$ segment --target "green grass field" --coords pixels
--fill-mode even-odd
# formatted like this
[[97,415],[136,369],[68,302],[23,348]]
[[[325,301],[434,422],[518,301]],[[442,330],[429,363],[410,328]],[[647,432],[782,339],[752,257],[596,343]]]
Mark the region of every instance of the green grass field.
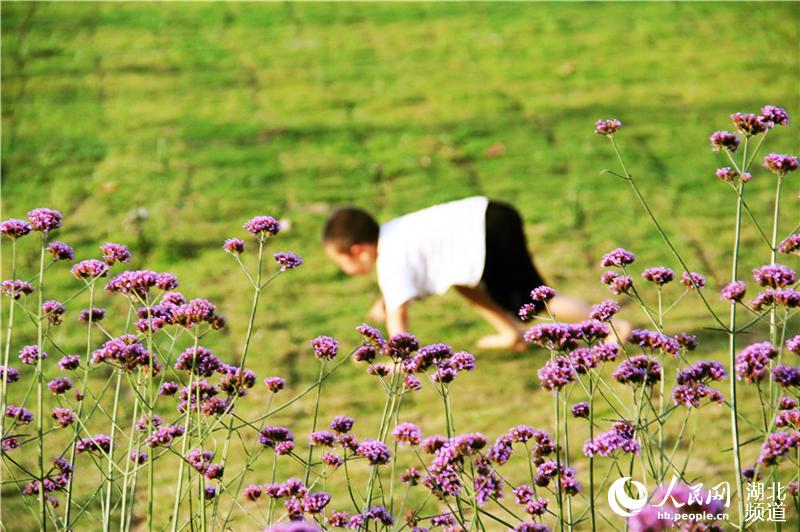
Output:
[[[727,115],[772,104],[787,108],[794,122],[768,138],[764,151],[797,152],[800,5],[791,3],[681,4],[276,4],[2,3],[2,218],[20,217],[33,206],[61,209],[66,224],[54,237],[74,245],[78,259],[97,257],[100,242],[127,243],[135,254],[132,266],[171,271],[180,277],[184,294],[216,301],[230,325],[205,343],[226,361],[235,361],[245,334],[250,290],[235,261],[220,248],[225,237],[244,237],[241,225],[254,214],[269,214],[291,221],[291,228],[270,244],[272,251],[290,249],[305,257],[305,266],[276,280],[259,311],[249,363],[259,376],[284,375],[295,392],[314,380],[318,368],[307,342],[321,333],[337,337],[348,350],[358,345],[354,330],[377,294],[374,278],[346,278],[325,260],[318,241],[323,222],[333,207],[351,202],[372,210],[381,221],[434,203],[479,194],[514,203],[524,216],[531,250],[546,278],[560,291],[596,302],[609,293],[598,281],[600,255],[619,244],[639,254],[641,264],[679,268],[624,182],[600,171],[617,167],[608,141],[592,133],[596,118],[618,117],[626,124],[618,139],[651,205],[691,266],[709,277],[708,297],[722,311],[715,293],[728,279],[735,197],[713,174],[724,158],[711,152],[707,137],[715,130],[731,128]],[[491,440],[514,424],[526,423],[549,429],[552,397],[538,388],[536,372],[547,354],[533,349],[524,354],[478,353],[478,370],[453,385],[458,430],[484,432]],[[411,329],[426,343],[441,341],[465,350],[490,329],[452,293],[414,306]],[[357,435],[372,437],[383,407],[380,384],[349,364],[325,383],[322,418],[344,413],[358,416]],[[692,415],[689,426],[698,430],[688,471],[707,485],[731,480],[727,408],[710,406]],[[726,343],[700,305],[688,297],[671,314],[667,331],[696,333],[702,341],[696,358],[722,357]],[[426,434],[444,431],[438,399],[429,388],[406,403],[401,418],[418,423]],[[774,178],[759,169],[748,187],[749,205],[765,227],[770,227]],[[85,338],[75,319],[86,298],[76,300],[55,338],[66,351],[82,352]],[[14,530],[32,529],[36,520],[14,487],[3,485],[4,512],[16,512]],[[750,223],[743,232],[743,272],[768,261],[769,254]],[[310,427],[312,401],[304,399],[281,415],[303,442]],[[798,181],[795,175],[785,184],[782,233],[798,223]],[[48,296],[62,299],[78,286],[63,265],[50,271]],[[158,518],[166,522],[172,499],[170,474],[160,474]],[[33,276],[37,261],[34,239],[23,242],[22,277]],[[260,386],[242,406],[244,416],[264,410],[267,392]],[[246,482],[268,482],[272,458],[264,454]],[[254,529],[259,517],[236,508],[235,528]],[[99,305],[124,314],[124,298],[103,294]],[[622,315],[644,327],[643,316],[630,305]],[[22,326],[15,343],[28,343],[35,334]],[[343,506],[340,477],[328,484]],[[578,449],[587,435],[576,429],[572,444]],[[79,480],[86,489],[98,480],[88,474]],[[745,409],[754,410],[755,396],[745,394]],[[744,453],[751,461],[759,451],[754,443]],[[139,500],[145,501],[145,480],[139,481]],[[100,525],[89,517],[85,530]]]

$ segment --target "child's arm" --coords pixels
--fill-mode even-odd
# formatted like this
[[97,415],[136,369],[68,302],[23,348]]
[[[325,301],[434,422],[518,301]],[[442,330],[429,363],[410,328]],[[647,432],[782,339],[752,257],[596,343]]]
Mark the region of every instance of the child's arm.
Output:
[[408,302],[407,302],[388,312],[386,316],[386,326],[390,336],[402,332],[408,332]]

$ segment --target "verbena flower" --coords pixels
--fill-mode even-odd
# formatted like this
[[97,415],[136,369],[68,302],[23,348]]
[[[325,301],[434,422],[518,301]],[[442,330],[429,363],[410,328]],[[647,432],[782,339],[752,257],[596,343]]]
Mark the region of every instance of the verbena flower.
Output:
[[350,432],[355,422],[354,418],[347,416],[336,416],[329,424],[330,429],[337,433],[341,434]]
[[19,353],[19,360],[25,364],[31,365],[35,365],[39,359],[46,359],[48,355],[46,352],[42,351],[36,346],[32,345],[29,345],[22,348]]
[[593,306],[590,314],[590,318],[593,319],[606,322],[611,320],[615,314],[619,312],[620,308],[619,304],[613,300],[605,300]]
[[48,387],[53,394],[60,395],[71,389],[73,385],[72,381],[66,377],[57,377],[48,382]]
[[146,445],[150,448],[161,447],[170,447],[172,444],[175,438],[179,437],[184,434],[184,427],[181,425],[169,425],[156,428],[145,440]]
[[4,379],[6,383],[13,383],[18,381],[20,375],[19,371],[12,367],[3,365],[0,365],[0,379]]
[[797,335],[792,338],[788,339],[785,344],[786,350],[795,354],[800,355],[800,335]]
[[645,279],[659,286],[662,286],[670,282],[674,279],[674,272],[669,268],[658,266],[649,268],[643,271],[642,276]]
[[721,299],[732,302],[740,302],[743,298],[747,289],[746,284],[742,281],[737,280],[729,283],[724,286],[721,291]]
[[617,295],[629,293],[633,285],[633,279],[629,276],[618,274],[612,271],[606,271],[601,277],[601,282],[609,286],[610,290]]
[[543,303],[551,300],[557,295],[555,290],[548,286],[542,285],[533,289],[530,294],[530,299],[535,303]]
[[677,356],[680,351],[681,345],[678,340],[657,331],[653,331],[638,329],[633,329],[627,341],[632,344],[638,345],[643,348],[648,348],[655,351],[659,351],[672,356]]
[[356,454],[367,459],[370,465],[382,465],[388,463],[392,453],[384,443],[376,440],[367,439],[359,444],[356,450]]
[[771,105],[767,105],[761,108],[760,120],[769,128],[772,128],[777,125],[787,125],[789,122],[789,117],[787,111],[783,108]]
[[98,322],[103,320],[106,312],[105,309],[96,307],[91,309],[82,310],[79,315],[79,319],[80,321],[88,323],[91,317],[91,322]]
[[767,289],[758,294],[756,298],[751,302],[751,306],[758,311],[776,305],[785,306],[789,308],[796,308],[800,307],[800,291],[789,289]]
[[281,443],[295,440],[294,439],[293,433],[287,428],[279,426],[265,426],[259,433],[259,442],[266,447],[274,448]]
[[625,384],[640,384],[651,385],[660,381],[661,377],[660,372],[661,366],[655,358],[645,355],[639,355],[630,358],[622,362],[612,374],[612,377],[619,382]]
[[728,167],[722,167],[717,169],[715,173],[717,177],[721,180],[726,181],[732,183],[736,183],[736,178],[741,177],[742,183],[748,183],[752,179],[752,175],[748,172],[740,174],[735,169]]
[[321,461],[330,467],[335,469],[339,467],[344,464],[344,460],[339,456],[335,454],[331,453],[324,453],[321,457]]
[[336,435],[331,432],[325,430],[314,432],[309,435],[309,444],[313,446],[317,446],[332,447],[336,441]]
[[38,208],[32,210],[27,213],[28,218],[33,229],[46,234],[60,227],[62,222],[62,214],[57,210],[45,208]]
[[15,420],[17,423],[25,425],[30,424],[34,419],[34,415],[26,408],[13,405],[7,405],[4,416]]
[[738,379],[753,383],[760,381],[764,378],[769,370],[770,361],[778,355],[778,351],[773,345],[768,342],[762,342],[750,345],[743,350],[736,356],[735,362],[735,371]]
[[255,501],[260,498],[263,492],[263,488],[259,485],[251,485],[243,490],[242,495],[247,499],[251,501]]
[[101,277],[105,277],[108,273],[109,268],[104,262],[94,259],[90,259],[79,262],[71,268],[72,275],[79,279],[90,280]]
[[62,318],[66,308],[61,302],[53,300],[47,300],[42,305],[42,312],[50,324],[55,325],[60,325],[62,322]]
[[274,260],[280,265],[280,271],[282,272],[293,269],[297,268],[303,264],[303,259],[299,256],[292,252],[278,252],[273,255]]
[[633,263],[636,258],[634,254],[623,248],[619,248],[619,247],[604,255],[600,263],[601,267],[612,267],[610,266],[623,267]]
[[731,118],[737,130],[748,137],[763,133],[768,129],[761,117],[751,113],[746,114],[738,113],[733,113]]
[[800,446],[800,433],[796,430],[792,430],[788,432],[774,432],[769,434],[762,448],[758,461],[763,466],[771,466],[776,465],[781,458],[786,456],[795,449]]
[[57,407],[52,409],[52,417],[61,428],[65,428],[71,425],[75,420],[75,416],[71,409]]
[[797,279],[795,271],[788,267],[780,264],[769,264],[753,270],[753,278],[762,286],[768,286],[774,288],[782,288],[795,283]]
[[401,473],[400,478],[401,482],[416,486],[418,482],[421,477],[420,472],[414,467],[409,467]]
[[717,131],[711,135],[710,139],[713,151],[728,151],[732,153],[736,152],[739,146],[740,142],[737,136],[733,133],[725,131]]
[[788,366],[783,364],[779,364],[774,367],[772,372],[775,382],[784,387],[800,387],[800,368],[798,367]]
[[339,345],[339,343],[334,339],[328,336],[320,336],[310,341],[315,357],[321,360],[332,360],[336,357]]
[[179,387],[178,383],[170,381],[162,383],[159,390],[159,394],[163,396],[172,396],[178,391]]
[[76,444],[76,450],[77,454],[81,454],[85,452],[92,452],[101,451],[105,453],[109,452],[111,445],[111,438],[106,435],[101,434],[96,436],[87,438],[80,439]]
[[703,275],[696,272],[683,272],[680,283],[689,288],[703,288],[706,284],[706,279]]
[[222,364],[221,368],[218,371],[222,374],[222,378],[219,384],[221,390],[231,396],[236,396],[243,397],[247,395],[248,389],[252,388],[255,384],[257,376],[255,372],[247,368],[243,368],[233,365]]
[[588,418],[590,408],[588,402],[578,402],[571,407],[571,412],[574,417],[579,418]]
[[99,364],[103,362],[115,364],[130,372],[138,368],[149,369],[152,362],[153,374],[160,372],[161,366],[156,360],[151,360],[151,354],[136,336],[128,334],[110,340],[104,343],[103,346],[92,353],[92,364]]
[[798,407],[798,403],[797,399],[786,396],[782,396],[779,401],[779,409],[784,410],[789,410],[794,409]]
[[123,245],[114,243],[107,243],[100,247],[103,255],[103,259],[106,264],[110,266],[114,265],[117,262],[128,263],[131,257],[131,253],[127,247]]
[[[385,355],[396,360],[403,360],[408,359],[419,348],[421,352],[432,347],[430,345],[420,349],[418,339],[410,333],[402,332],[390,337],[383,347],[383,351]],[[433,344],[436,346],[446,345],[444,344]],[[449,346],[446,346],[449,351]]]
[[236,238],[229,238],[224,241],[223,248],[225,251],[233,255],[238,255],[242,254],[245,250],[245,243],[243,240]]
[[26,296],[34,292],[35,290],[32,284],[21,280],[4,280],[2,283],[3,294],[16,300],[17,300],[22,296]]
[[244,228],[258,239],[264,241],[268,238],[277,234],[280,230],[280,223],[274,218],[270,216],[255,216],[243,225]]
[[405,390],[410,391],[419,391],[422,387],[421,382],[418,378],[413,375],[406,375],[403,380],[403,386]]
[[552,392],[557,392],[563,387],[576,379],[576,373],[569,359],[564,356],[559,356],[554,359],[545,363],[543,367],[538,370],[538,375],[542,388]]
[[279,377],[273,376],[272,377],[268,377],[264,379],[264,383],[267,388],[273,393],[277,393],[284,388],[285,384],[285,380]]
[[599,119],[595,124],[595,133],[601,135],[610,136],[617,132],[622,126],[622,122],[617,119]]
[[6,236],[15,240],[24,236],[30,233],[32,229],[32,225],[23,220],[11,218],[0,223],[0,235]]
[[565,352],[573,349],[577,347],[581,338],[581,330],[579,326],[571,324],[559,323],[544,323],[535,326],[528,330],[523,336],[525,341],[546,349],[553,351],[561,351]]
[[800,233],[795,233],[786,238],[781,244],[778,249],[779,252],[786,254],[791,254],[800,252]]
[[74,252],[72,248],[63,242],[57,241],[53,241],[48,246],[47,250],[52,256],[54,261],[68,260],[70,261],[74,259]]
[[393,431],[393,435],[399,444],[401,445],[405,444],[413,446],[419,445],[421,438],[421,432],[417,426],[409,422],[405,422],[397,425]]
[[611,430],[600,434],[593,440],[587,440],[583,446],[583,454],[589,457],[598,456],[609,457],[617,451],[638,455],[641,447],[634,437],[634,426],[630,423],[626,421],[620,421],[614,423]]
[[798,161],[797,157],[784,154],[772,153],[764,157],[763,164],[765,168],[781,177],[792,171],[796,171],[798,167]]

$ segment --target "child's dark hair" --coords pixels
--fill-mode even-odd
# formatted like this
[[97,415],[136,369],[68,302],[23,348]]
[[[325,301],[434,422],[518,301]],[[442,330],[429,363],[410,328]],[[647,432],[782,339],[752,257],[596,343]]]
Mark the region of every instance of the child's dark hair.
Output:
[[365,243],[374,244],[378,242],[380,227],[374,218],[366,211],[356,207],[349,206],[337,209],[329,218],[325,225],[323,232],[323,244],[333,244],[338,251],[347,252],[353,244]]

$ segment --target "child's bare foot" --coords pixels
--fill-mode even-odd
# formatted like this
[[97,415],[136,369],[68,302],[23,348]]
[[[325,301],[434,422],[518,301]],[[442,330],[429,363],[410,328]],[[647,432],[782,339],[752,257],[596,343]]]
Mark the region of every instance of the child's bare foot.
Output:
[[477,341],[476,346],[481,349],[496,350],[511,350],[521,352],[525,350],[526,345],[520,336],[514,335],[494,334],[482,337]]

